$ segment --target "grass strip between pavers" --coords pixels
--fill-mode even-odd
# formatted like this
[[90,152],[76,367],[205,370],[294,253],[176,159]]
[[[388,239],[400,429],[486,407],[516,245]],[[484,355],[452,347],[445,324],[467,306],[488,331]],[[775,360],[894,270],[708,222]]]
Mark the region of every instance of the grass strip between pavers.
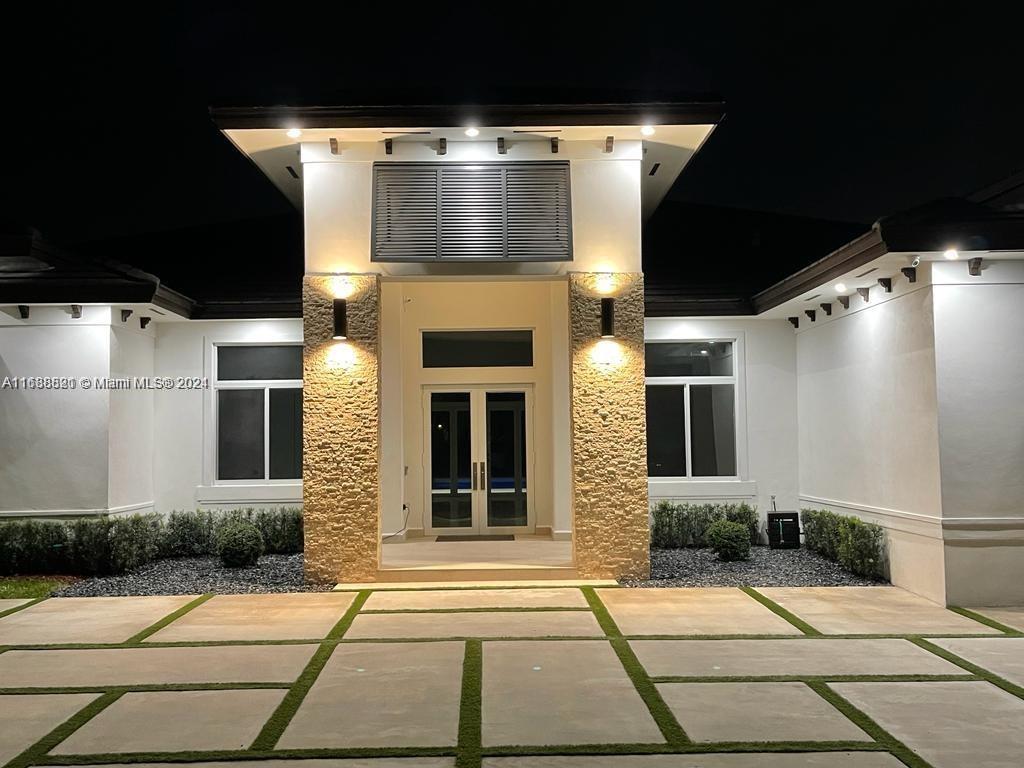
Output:
[[252,751],[272,750],[282,735],[325,666],[337,645],[336,641],[342,639],[369,596],[371,591],[360,591],[342,617],[330,631],[305,668],[261,730],[259,734],[250,747]]
[[813,636],[820,636],[824,634],[794,614],[766,596],[760,593],[755,589],[751,587],[739,587],[743,592],[763,605],[777,615],[787,621],[806,635]]
[[589,612],[591,608],[582,606],[560,607],[550,607],[546,606],[540,607],[512,606],[510,607],[473,607],[414,609],[371,609],[360,611],[364,615],[417,614],[475,613],[533,613],[556,612]]
[[651,681],[655,683],[755,683],[768,682],[772,683],[789,682],[924,682],[945,682],[976,681],[981,679],[978,675],[965,673],[959,674],[918,675],[911,674],[901,675],[769,675],[760,676],[750,675],[726,676],[651,676]]
[[735,742],[691,743],[674,745],[658,743],[619,743],[524,746],[497,746],[484,748],[484,756],[562,756],[584,755],[593,756],[612,755],[707,754],[758,753],[872,752],[888,751],[882,745],[869,741],[833,741],[807,742],[794,741],[790,742]]
[[482,757],[482,679],[483,670],[482,645],[481,640],[467,640],[463,667],[458,732],[458,745],[455,768],[480,768]]
[[9,608],[0,612],[0,619],[33,606],[49,598],[46,597],[38,597],[40,598],[31,599],[20,605]]
[[41,762],[53,748],[66,739],[90,720],[116,701],[123,695],[124,691],[112,691],[104,694],[88,704],[41,739],[5,764],[4,768],[24,768]]
[[1024,699],[1024,687],[1011,682],[970,661],[923,638],[913,637],[909,640],[919,647],[934,654],[945,660],[962,668],[984,680],[1019,698]]
[[883,747],[910,768],[933,768],[929,763],[883,728],[865,713],[859,709],[824,682],[813,681],[806,684]]
[[420,747],[354,747],[337,749],[329,748],[273,750],[274,751],[233,750],[166,752],[142,752],[63,755],[47,755],[35,761],[34,765],[82,765],[160,763],[180,763],[244,761],[317,759],[433,757],[438,756],[453,756],[455,752],[454,748]]
[[214,593],[207,593],[200,596],[179,608],[148,627],[142,630],[125,641],[126,644],[137,644],[142,642],[147,638],[170,624],[197,607],[214,597]]
[[80,686],[53,686],[4,688],[0,686],[0,695],[72,694],[116,692],[124,693],[129,692],[192,691],[223,690],[274,689],[289,689],[292,683],[282,682],[213,682],[211,683],[168,683]]
[[669,707],[663,699],[605,606],[593,588],[585,587],[581,589],[599,624],[609,639],[610,643],[625,671],[669,745],[681,745],[690,743],[690,740]]
[[1004,624],[974,611],[960,607],[950,606],[948,610],[987,626],[998,630],[1006,635],[1018,637],[1024,636],[1024,632]]

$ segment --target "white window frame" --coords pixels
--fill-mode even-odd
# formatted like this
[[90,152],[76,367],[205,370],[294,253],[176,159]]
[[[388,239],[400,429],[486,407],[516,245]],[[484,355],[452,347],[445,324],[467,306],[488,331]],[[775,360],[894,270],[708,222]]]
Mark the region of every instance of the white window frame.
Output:
[[[648,476],[650,483],[662,483],[735,482],[741,480],[746,474],[745,412],[741,370],[743,346],[741,335],[679,338],[645,338],[645,344],[714,343],[731,343],[733,363],[731,376],[669,376],[645,377],[645,392],[647,386],[684,386],[683,400],[684,410],[684,433],[682,437],[685,453],[686,476]],[[736,475],[693,476],[692,471],[692,450],[690,420],[690,385],[733,384],[734,404],[734,438]]]
[[[218,351],[220,347],[242,346],[253,347],[276,346],[295,346],[301,348],[303,344],[284,341],[263,341],[259,342],[212,342],[211,369],[210,383],[212,395],[210,404],[211,414],[212,485],[219,486],[283,485],[293,485],[302,481],[301,473],[298,478],[270,478],[270,402],[269,389],[303,389],[303,379],[239,380],[230,380],[220,381],[218,374]],[[263,389],[264,396],[264,478],[223,479],[219,477],[218,436],[219,426],[219,391],[232,389]]]

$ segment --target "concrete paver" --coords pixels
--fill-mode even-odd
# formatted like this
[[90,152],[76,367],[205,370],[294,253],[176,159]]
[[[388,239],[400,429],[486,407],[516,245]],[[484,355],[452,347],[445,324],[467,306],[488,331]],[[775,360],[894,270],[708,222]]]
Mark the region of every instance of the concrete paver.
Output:
[[829,675],[852,675],[965,674],[964,670],[903,639],[795,639],[727,640],[633,640],[629,642],[648,674],[655,676],[714,677],[776,675],[822,676]]
[[571,588],[540,588],[536,589],[430,590],[388,592],[374,592],[364,606],[364,610],[416,610],[474,608],[587,608],[587,602],[580,590]]
[[939,634],[945,633],[994,634],[998,631],[955,613],[898,587],[863,587],[764,588],[757,590],[823,633],[830,634]]
[[322,593],[219,595],[204,603],[148,638],[149,642],[184,641],[283,640],[319,639],[324,637],[342,617],[355,598],[353,593]]
[[214,750],[235,750],[248,748],[285,695],[285,691],[272,689],[237,690],[128,692],[58,745],[51,754],[72,754]]
[[483,675],[482,732],[484,745],[529,745],[663,742],[663,737],[610,645],[604,641],[569,641],[552,642],[534,641],[496,641],[483,644]]
[[113,686],[145,684],[276,682],[293,682],[300,674],[316,649],[317,645],[253,645],[245,646],[166,647],[116,649],[34,650],[12,650],[0,655],[0,687],[46,687]]
[[698,742],[744,741],[870,741],[872,738],[802,682],[771,683],[753,682],[709,683],[664,683],[657,686],[659,692],[691,739]]
[[11,598],[0,599],[0,613],[7,611],[29,602],[29,599]]
[[550,637],[561,636],[584,637],[600,637],[604,634],[592,613],[580,611],[551,611],[531,612],[504,612],[422,613],[370,614],[357,616],[346,635],[347,639],[377,639],[471,637]]
[[658,588],[654,589],[604,589],[596,591],[621,631],[628,635],[768,634],[797,635],[803,634],[792,625],[737,588]]
[[978,607],[971,610],[1019,631],[1024,632],[1024,607]]
[[97,698],[99,694],[51,694],[7,696],[0,696],[0,750],[0,765],[4,765]]
[[961,682],[875,683],[837,683],[830,686],[936,768],[1007,768],[1019,766],[1024,749],[1024,701],[986,682]]
[[457,735],[465,644],[461,642],[418,643],[364,643],[342,644],[337,647],[278,743],[279,748],[451,746],[457,744]]
[[1024,638],[1006,637],[994,637],[990,638],[937,638],[931,641],[937,645],[1011,682],[1024,686]]
[[903,764],[890,754],[875,752],[825,752],[821,753],[775,753],[664,755],[638,756],[535,756],[500,758],[491,757],[483,760],[483,768],[904,768]]
[[116,643],[123,642],[193,600],[197,596],[147,596],[132,597],[52,598],[0,619],[0,645],[74,643]]

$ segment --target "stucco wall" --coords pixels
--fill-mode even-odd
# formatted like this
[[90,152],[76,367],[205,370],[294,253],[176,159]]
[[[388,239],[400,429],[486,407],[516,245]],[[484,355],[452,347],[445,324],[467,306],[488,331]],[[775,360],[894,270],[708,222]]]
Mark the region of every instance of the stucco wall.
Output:
[[[111,392],[78,389],[10,389],[0,391],[0,422],[3,438],[0,442],[0,512],[69,514],[102,511],[108,508],[108,406]],[[5,312],[0,325],[0,381],[5,377],[108,377],[110,361],[110,309],[106,307],[84,307],[82,318],[72,318],[68,307],[34,307],[28,320],[22,322],[15,311]]]
[[800,494],[802,506],[827,508],[879,523],[887,528],[892,582],[942,603],[945,593],[941,521],[942,507],[939,454],[939,423],[935,376],[935,344],[931,286],[900,282],[891,298],[876,290],[868,303],[854,295],[849,310],[840,310],[831,318],[803,324],[797,335],[797,356]]
[[[642,274],[615,274],[613,286],[602,285],[608,279],[594,274],[571,274],[569,306],[571,354],[572,483],[574,547],[577,571],[582,578],[646,577],[650,573],[644,382],[644,307]],[[615,297],[615,339],[600,339],[600,300],[603,294]]]
[[645,322],[645,340],[736,339],[735,357],[737,364],[738,407],[736,412],[738,480],[692,481],[652,478],[649,483],[650,500],[667,499],[688,502],[742,501],[756,505],[762,516],[771,508],[771,496],[775,496],[778,509],[796,509],[798,505],[798,463],[796,357],[796,339],[791,325],[785,320],[715,318],[648,318]]
[[[305,540],[305,566],[308,577],[317,581],[375,581],[379,561],[380,531],[379,437],[380,387],[378,358],[380,311],[380,288],[377,276],[360,275],[340,277],[306,275],[303,284],[304,364],[303,428],[303,489]],[[347,298],[348,340],[332,341],[333,298]]]
[[[132,388],[111,392],[109,399],[109,504],[111,508],[140,513],[153,511],[154,503],[153,474],[154,444],[153,424],[154,390]],[[151,378],[154,370],[154,338],[152,325],[145,331],[140,329],[136,318],[130,317],[122,324],[116,316],[110,331],[110,374],[112,378],[134,377]]]
[[[208,389],[173,389],[154,392],[154,430],[153,461],[154,499],[157,512],[196,508],[224,508],[296,505],[301,504],[301,483],[215,485],[215,448],[212,409],[213,391]],[[302,323],[296,319],[269,319],[242,321],[192,321],[155,324],[154,374],[163,377],[213,377],[213,346],[218,343],[273,344],[302,343]]]
[[971,277],[964,263],[935,265],[934,308],[942,495],[948,603],[962,605],[1019,604],[1024,600],[1024,347],[1020,342],[1024,335],[1024,264],[1018,261],[991,261],[983,263],[982,276]]

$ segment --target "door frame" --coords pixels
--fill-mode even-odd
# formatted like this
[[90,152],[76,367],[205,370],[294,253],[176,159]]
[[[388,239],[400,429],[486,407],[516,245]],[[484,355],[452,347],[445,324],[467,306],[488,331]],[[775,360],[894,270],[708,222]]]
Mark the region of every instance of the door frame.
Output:
[[[535,493],[531,492],[531,482],[535,482],[534,419],[534,383],[481,384],[424,384],[421,393],[422,423],[423,528],[425,536],[456,535],[533,534],[535,530]],[[487,392],[522,392],[525,397],[525,430],[527,491],[526,495],[527,521],[526,526],[487,526],[487,486],[471,491],[472,524],[466,527],[448,528],[437,528],[432,525],[432,497],[431,432],[432,428],[431,407],[431,394],[439,392],[466,392],[470,394],[471,463],[479,462],[481,456],[485,456],[487,447],[486,434],[487,427],[486,396]]]

